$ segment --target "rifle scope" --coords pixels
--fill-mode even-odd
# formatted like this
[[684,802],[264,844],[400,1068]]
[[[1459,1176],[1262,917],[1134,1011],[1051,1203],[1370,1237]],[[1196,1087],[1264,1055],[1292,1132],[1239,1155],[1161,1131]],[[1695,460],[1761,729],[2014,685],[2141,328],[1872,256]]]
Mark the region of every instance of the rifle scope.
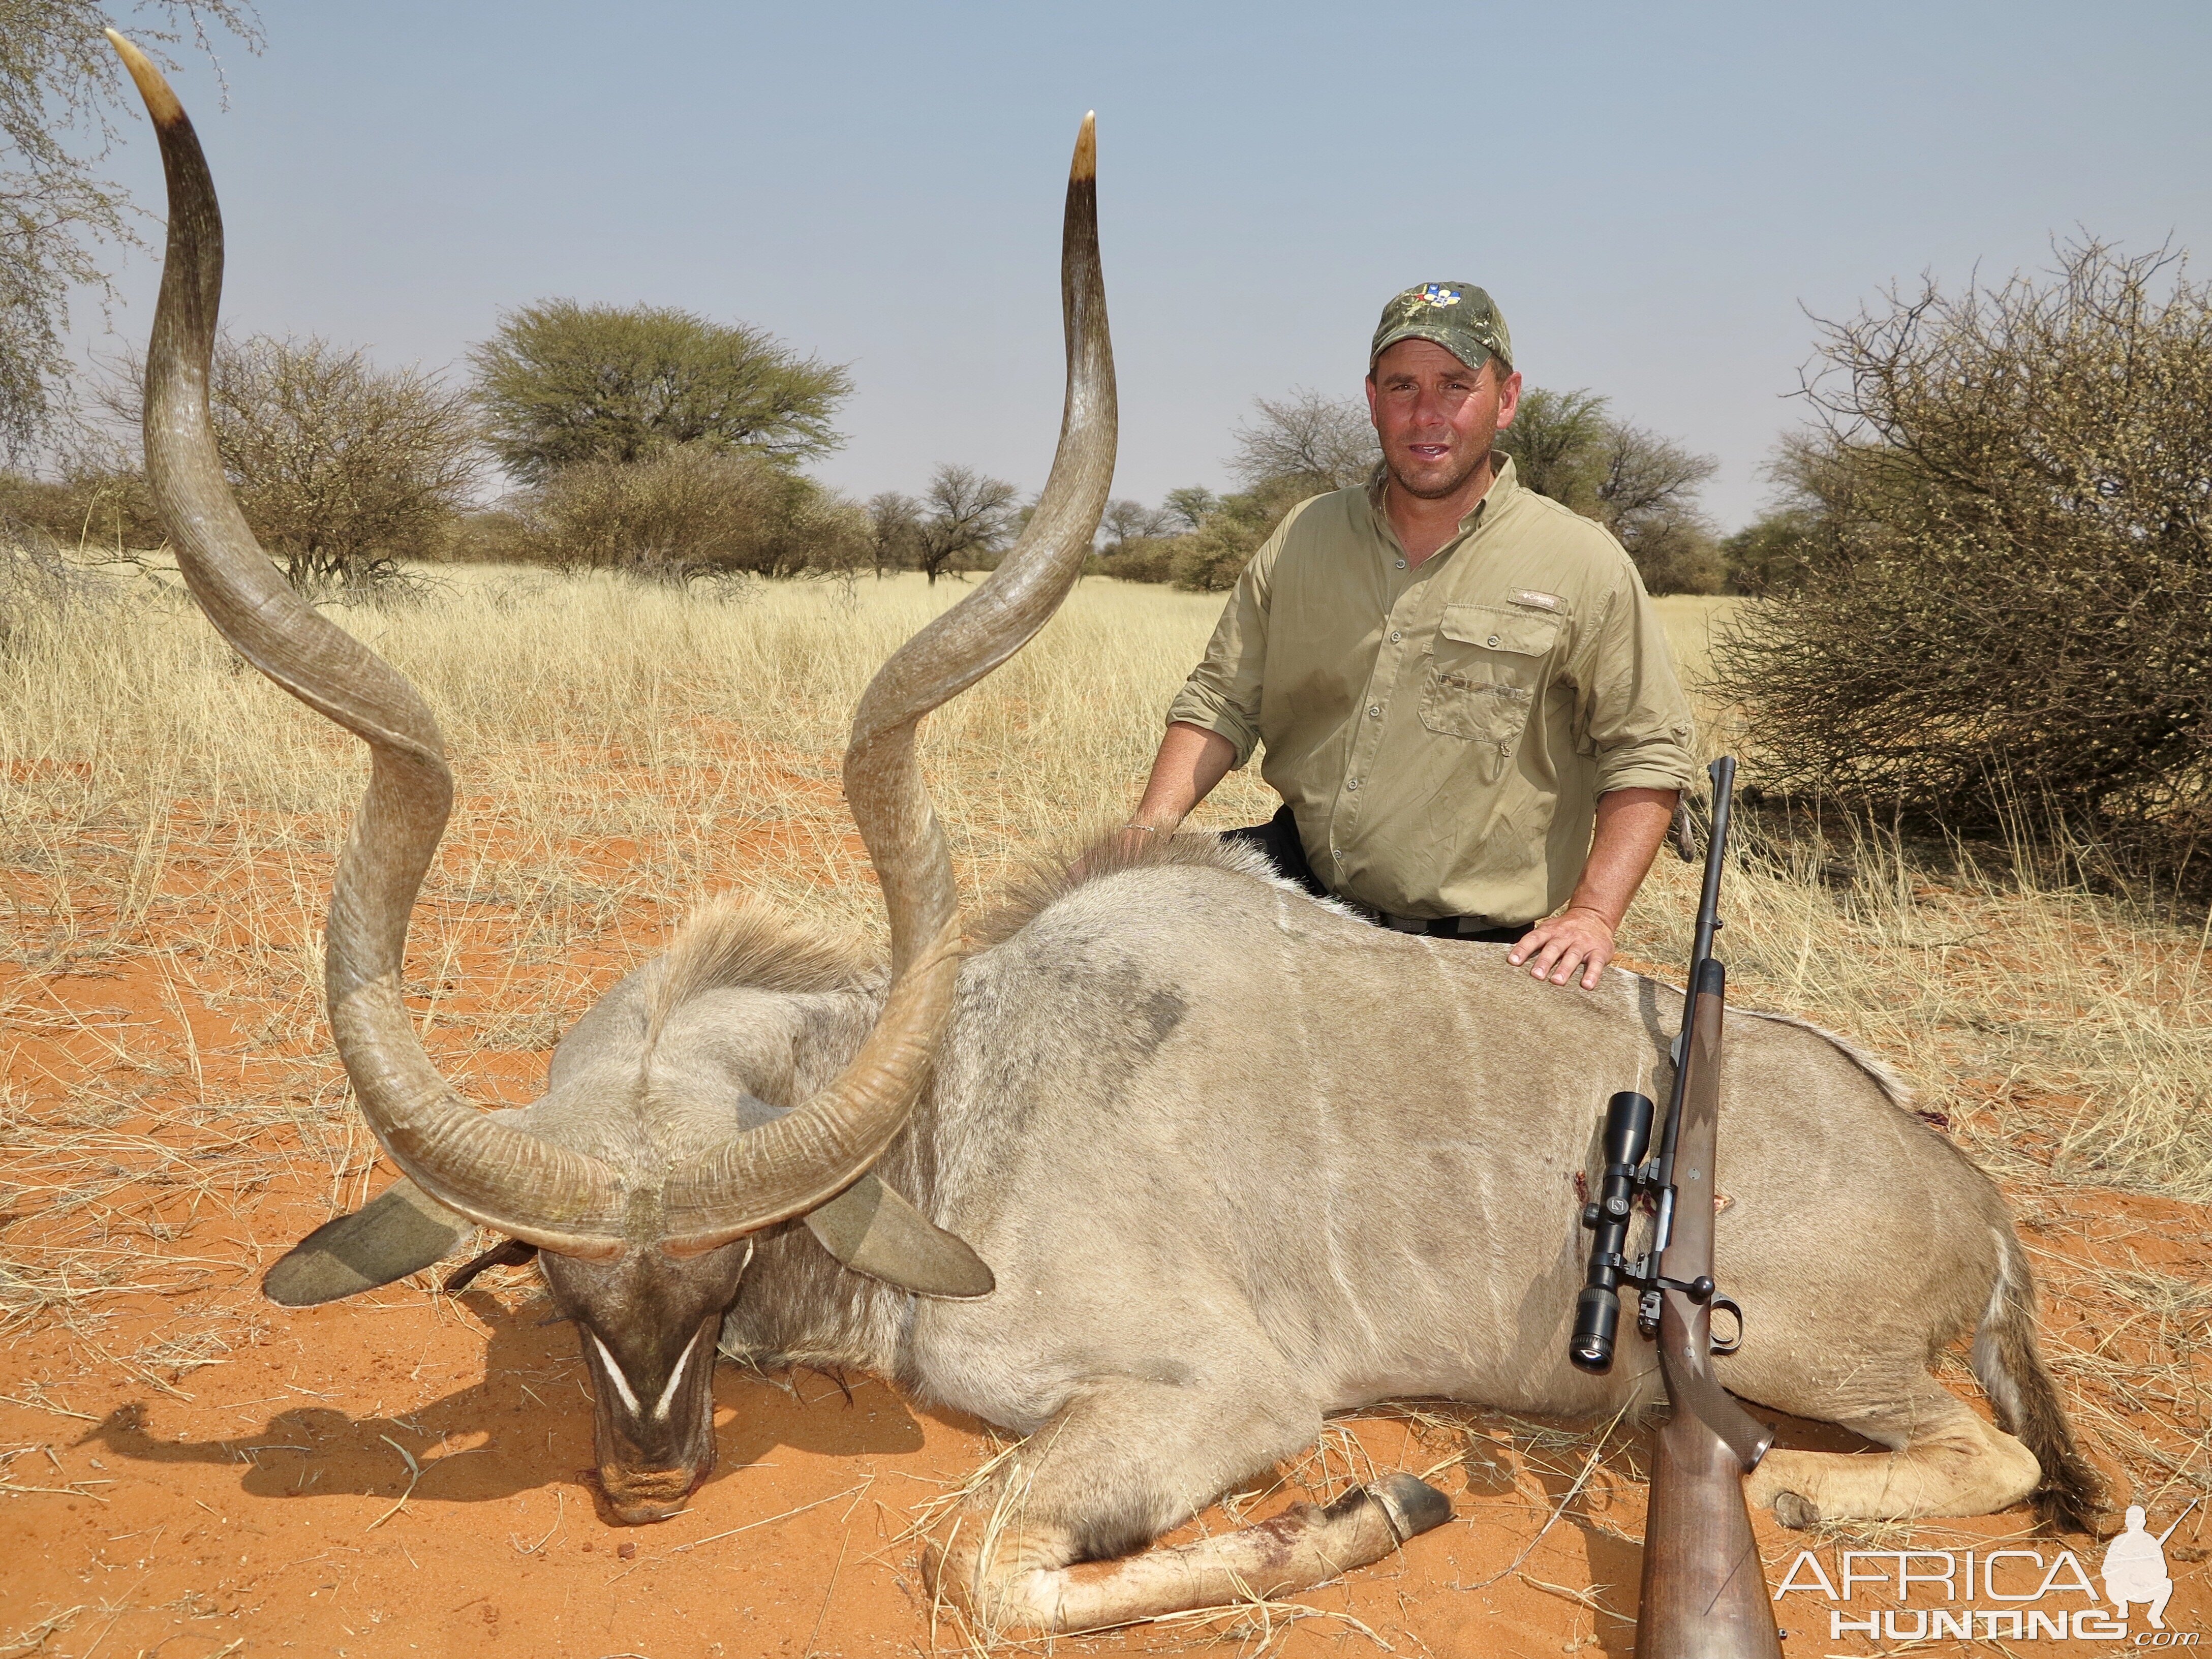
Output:
[[1649,1146],[1655,1111],[1654,1102],[1638,1091],[1615,1092],[1608,1103],[1603,1135],[1606,1164],[1599,1194],[1583,1211],[1583,1225],[1593,1232],[1585,1287],[1579,1295],[1570,1351],[1571,1363],[1587,1371],[1603,1373],[1611,1368],[1620,1313],[1618,1291],[1626,1261],[1623,1253],[1632,1218],[1637,1171]]

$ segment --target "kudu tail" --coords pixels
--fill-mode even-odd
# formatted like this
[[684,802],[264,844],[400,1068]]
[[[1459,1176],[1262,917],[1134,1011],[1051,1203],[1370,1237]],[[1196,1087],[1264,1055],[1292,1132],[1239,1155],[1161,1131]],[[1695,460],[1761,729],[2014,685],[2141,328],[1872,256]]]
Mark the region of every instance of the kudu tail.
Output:
[[2103,1506],[2103,1482],[2080,1450],[2053,1378],[2040,1356],[2035,1332],[2036,1294],[2021,1246],[2008,1225],[1996,1229],[1999,1269],[1984,1317],[1974,1336],[1970,1358],[1971,1367],[1991,1401],[2002,1427],[2019,1438],[2037,1458],[2042,1476],[2032,1497],[2040,1522],[2058,1531],[2088,1531],[2091,1516]]

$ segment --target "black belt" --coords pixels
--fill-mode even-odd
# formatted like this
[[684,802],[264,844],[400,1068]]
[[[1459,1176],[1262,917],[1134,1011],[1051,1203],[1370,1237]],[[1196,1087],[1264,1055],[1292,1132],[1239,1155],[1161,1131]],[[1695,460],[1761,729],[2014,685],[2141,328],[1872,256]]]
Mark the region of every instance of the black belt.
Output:
[[1469,915],[1425,918],[1396,915],[1362,905],[1356,908],[1371,923],[1397,933],[1463,939],[1467,941],[1516,944],[1534,927],[1534,923],[1498,924],[1488,916]]

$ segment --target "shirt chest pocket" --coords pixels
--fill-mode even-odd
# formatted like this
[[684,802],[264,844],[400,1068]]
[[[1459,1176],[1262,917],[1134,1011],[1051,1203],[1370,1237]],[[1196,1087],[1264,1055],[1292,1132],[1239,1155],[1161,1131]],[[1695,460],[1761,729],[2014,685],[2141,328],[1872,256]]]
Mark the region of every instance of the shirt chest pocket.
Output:
[[1420,720],[1431,732],[1469,740],[1506,744],[1516,741],[1527,727],[1547,680],[1550,656],[1559,635],[1560,620],[1510,607],[1452,605],[1443,609],[1425,678],[1420,704]]

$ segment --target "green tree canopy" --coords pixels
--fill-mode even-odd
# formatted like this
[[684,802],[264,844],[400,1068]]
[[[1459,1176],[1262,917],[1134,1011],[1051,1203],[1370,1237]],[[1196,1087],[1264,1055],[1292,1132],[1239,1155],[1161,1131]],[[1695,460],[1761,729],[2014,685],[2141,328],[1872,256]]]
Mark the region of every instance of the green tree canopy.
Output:
[[1560,392],[1531,386],[1523,391],[1514,422],[1499,437],[1497,447],[1515,460],[1517,477],[1523,485],[1589,516],[1596,500],[1601,456],[1607,444],[1609,425],[1607,398],[1583,389]]
[[511,475],[540,483],[564,467],[587,463],[646,460],[672,447],[741,450],[784,466],[819,456],[842,442],[830,423],[836,404],[852,388],[842,367],[798,356],[764,331],[744,324],[720,324],[680,308],[591,305],[550,299],[503,314],[495,337],[471,349],[478,398],[492,451]]
[[1806,574],[1818,526],[1817,514],[1803,504],[1789,504],[1772,509],[1721,541],[1717,547],[1727,570],[1728,585],[1731,592],[1755,597],[1763,596],[1795,585]]
[[544,485],[513,499],[508,513],[524,559],[573,569],[606,569],[678,586],[696,577],[748,574],[778,577],[854,569],[868,557],[868,523],[866,510],[807,479],[756,455],[694,446],[669,447],[645,461],[589,461],[562,469]]
[[1498,434],[1498,448],[1513,458],[1522,483],[1603,525],[1622,543],[1653,593],[1718,592],[1725,571],[1711,530],[1697,507],[1698,491],[1717,469],[1717,461],[1610,415],[1607,398],[1586,390],[1559,391],[1528,386],[1512,424]]
[[1164,497],[1162,512],[1176,526],[1184,531],[1194,531],[1219,503],[1219,497],[1207,487],[1194,484],[1170,489]]

